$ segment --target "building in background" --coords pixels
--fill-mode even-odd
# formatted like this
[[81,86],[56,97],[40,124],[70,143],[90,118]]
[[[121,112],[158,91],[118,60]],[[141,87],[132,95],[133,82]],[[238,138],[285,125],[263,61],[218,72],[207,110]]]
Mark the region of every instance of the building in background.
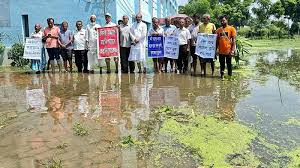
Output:
[[154,17],[162,18],[176,14],[178,10],[178,4],[177,0],[50,0],[0,0],[0,4],[1,8],[0,13],[0,33],[4,33],[8,36],[1,42],[10,47],[14,42],[23,42],[25,38],[29,36],[34,30],[34,24],[39,23],[44,27],[47,27],[46,19],[50,17],[54,18],[56,24],[59,24],[63,21],[69,21],[69,30],[75,30],[75,22],[78,20],[82,20],[85,26],[89,23],[89,16],[94,13],[97,17],[98,22],[102,25],[104,24],[104,13],[108,12],[112,14],[112,19],[115,23],[122,18],[123,15],[128,15],[131,22],[135,20],[135,13],[141,12],[143,16],[143,20],[150,26],[151,18]]

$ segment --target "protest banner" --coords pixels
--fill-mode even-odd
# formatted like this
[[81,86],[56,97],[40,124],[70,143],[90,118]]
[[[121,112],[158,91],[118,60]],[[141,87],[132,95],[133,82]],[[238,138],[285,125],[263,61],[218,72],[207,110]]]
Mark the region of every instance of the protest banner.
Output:
[[216,45],[217,35],[215,34],[211,34],[199,33],[197,37],[196,50],[195,54],[202,58],[213,58],[215,57],[216,49]]
[[41,60],[42,48],[42,39],[38,38],[26,38],[24,49],[24,51],[23,58],[26,59],[30,59]]
[[108,58],[113,57],[119,57],[120,53],[119,44],[119,40],[118,33],[119,35],[118,28],[115,26],[111,27],[106,27],[98,28],[97,50],[98,52],[98,59]]
[[151,58],[159,58],[164,57],[164,51],[163,36],[148,36],[148,57]]
[[174,59],[178,59],[179,49],[179,41],[177,36],[167,36],[165,37],[164,48],[164,56],[168,58]]

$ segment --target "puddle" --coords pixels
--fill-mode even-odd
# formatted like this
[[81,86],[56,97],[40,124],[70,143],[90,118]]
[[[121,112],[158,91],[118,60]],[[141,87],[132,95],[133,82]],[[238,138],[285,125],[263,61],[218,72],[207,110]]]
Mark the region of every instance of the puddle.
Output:
[[[246,78],[239,76],[233,81],[221,81],[217,76],[204,78],[173,74],[131,74],[127,75],[105,74],[40,74],[0,73],[0,151],[6,151],[0,153],[0,167],[42,167],[47,160],[61,160],[63,167],[123,167],[127,168],[144,167],[194,167],[214,165],[227,167],[231,164],[266,167],[287,166],[292,159],[297,160],[298,156],[300,143],[300,95],[299,88],[300,77],[299,73],[300,51],[292,50],[285,51],[272,51],[255,54],[249,62],[251,66],[255,66],[255,76]],[[161,129],[167,130],[170,125],[177,125],[172,119],[179,123],[183,129],[189,128],[197,132],[196,127],[187,125],[189,121],[181,113],[169,119],[163,120],[153,112],[155,108],[160,106],[168,106],[175,109],[188,107],[190,110],[188,116],[213,116],[226,124],[232,124],[237,123],[251,130],[255,135],[265,138],[266,143],[276,145],[281,153],[276,156],[264,147],[254,143],[259,140],[254,136],[242,142],[251,142],[251,154],[243,155],[232,152],[224,160],[220,161],[221,165],[215,164],[205,157],[223,158],[219,155],[202,155],[196,151],[206,151],[185,144],[189,141],[174,141],[173,137],[181,137],[181,134],[165,134]],[[129,135],[140,144],[127,147],[120,145],[123,139]],[[81,136],[75,135],[74,126],[78,123],[82,124],[80,129],[87,130],[88,134]],[[216,141],[217,146],[225,144]],[[252,160],[254,164],[246,164]],[[289,165],[298,165],[294,162]],[[248,159],[255,157],[255,160]]]

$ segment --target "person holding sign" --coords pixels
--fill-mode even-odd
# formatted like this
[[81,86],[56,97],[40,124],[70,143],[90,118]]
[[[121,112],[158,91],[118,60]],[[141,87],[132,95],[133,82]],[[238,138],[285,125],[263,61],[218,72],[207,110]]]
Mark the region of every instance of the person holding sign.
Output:
[[233,27],[228,25],[228,22],[227,15],[223,15],[219,17],[222,27],[221,27],[216,31],[217,37],[217,46],[219,50],[219,55],[220,69],[221,77],[222,79],[224,75],[225,65],[225,61],[227,65],[228,75],[231,76],[232,76],[232,57],[234,56],[236,49],[236,29]]
[[[165,20],[165,24],[166,24],[163,28],[164,32],[164,36],[167,37],[173,35],[174,35],[174,33],[176,30],[176,26],[172,25],[171,24],[171,19],[170,17],[166,17]],[[165,73],[167,73],[167,70],[168,62],[170,62],[171,70],[169,71],[173,72],[173,68],[176,66],[174,64],[177,62],[173,59],[165,57],[164,60],[164,65]]]
[[[213,34],[215,33],[216,29],[215,25],[212,23],[210,23],[210,15],[208,14],[204,14],[203,17],[203,23],[199,25],[198,32],[197,31],[197,30],[194,32],[200,33]],[[212,58],[202,58],[200,54],[200,59],[201,75],[202,73],[205,77],[206,75],[206,64],[207,62],[211,63],[212,76],[214,73],[214,59]],[[196,65],[195,67],[194,66],[196,72]]]
[[[66,72],[72,72],[72,51],[73,47],[72,45],[73,37],[73,33],[69,30],[68,29],[68,22],[64,21],[63,23],[62,21],[62,30],[59,34],[59,40],[58,40],[60,47],[60,53],[62,57],[64,63],[64,67]],[[69,61],[70,70],[68,70],[68,63]]]
[[179,55],[177,60],[177,64],[179,72],[180,73],[185,73],[188,69],[188,55],[190,43],[191,37],[190,31],[186,28],[184,27],[185,23],[185,21],[183,18],[179,20],[179,27],[176,32],[177,35],[179,39]]
[[48,18],[47,20],[48,26],[46,29],[45,27],[43,39],[45,42],[49,58],[49,60],[51,67],[52,73],[55,73],[55,64],[54,59],[56,59],[59,68],[59,72],[61,72],[62,67],[62,63],[60,59],[59,51],[59,47],[58,40],[60,31],[59,27],[55,26],[54,25],[54,19],[52,18]]
[[[115,23],[111,22],[111,15],[110,13],[106,13],[105,15],[106,25],[105,23],[104,27],[110,27],[117,26]],[[106,65],[107,69],[107,73],[111,73],[110,64],[110,60],[112,59],[108,58],[105,58]],[[119,61],[118,57],[116,57],[114,58],[115,66],[116,68],[115,73],[118,73],[118,61]]]
[[73,40],[75,57],[75,62],[78,69],[78,73],[82,73],[82,72],[86,73],[90,72],[88,70],[88,64],[87,51],[86,30],[82,28],[82,21],[77,21],[76,24],[77,29],[74,34]]
[[[41,60],[37,60],[33,59],[31,61],[31,66],[33,71],[36,71],[37,75],[38,73],[39,75],[40,71],[43,71],[45,67],[46,62],[46,58],[44,48],[42,48],[41,56]],[[36,23],[34,28],[35,30],[36,31],[31,34],[31,38],[36,38],[41,40],[42,41],[43,36],[43,32],[41,30],[41,25]]]
[[[86,34],[88,45],[88,51],[87,55],[88,59],[88,68],[90,73],[94,73],[94,69],[96,65],[97,67],[98,62],[97,49],[97,40],[98,36],[97,29],[98,28],[102,27],[100,25],[96,23],[96,15],[91,15],[90,18],[90,23],[87,25],[86,30]],[[100,64],[100,75],[102,72],[102,64]]]
[[[152,19],[152,28],[149,30],[148,35],[149,36],[163,36],[164,31],[163,30],[159,25],[159,21],[158,18],[154,17]],[[155,72],[160,73],[161,73],[163,62],[163,58],[152,58],[153,60],[154,68]]]
[[146,48],[146,43],[147,31],[147,27],[145,23],[143,22],[142,21],[142,16],[139,12],[136,16],[136,22],[134,22],[132,26],[130,31],[132,36],[132,43],[130,52],[129,61],[136,61],[139,69],[139,73],[142,73],[141,67],[141,63],[144,63],[144,71],[142,72],[146,73],[146,54],[145,56]]

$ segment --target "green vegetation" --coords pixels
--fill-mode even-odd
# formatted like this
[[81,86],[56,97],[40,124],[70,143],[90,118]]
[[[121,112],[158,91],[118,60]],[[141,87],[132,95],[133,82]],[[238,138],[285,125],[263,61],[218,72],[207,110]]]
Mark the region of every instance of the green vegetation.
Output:
[[24,49],[24,45],[20,43],[15,43],[11,48],[9,52],[8,53],[8,59],[10,59],[14,62],[11,63],[12,66],[21,67],[25,66],[29,64],[29,60],[28,59],[24,59],[23,57]]
[[30,72],[31,70],[29,66],[19,67],[5,66],[0,66],[0,73],[9,72],[16,72],[21,73]]
[[192,120],[185,124],[180,123],[173,119],[166,120],[162,127],[161,132],[168,134],[177,139],[181,143],[191,148],[196,150],[198,154],[203,160],[203,166],[209,166],[212,164],[217,167],[221,167],[223,166],[227,167],[231,165],[238,166],[248,166],[253,167],[258,165],[259,161],[250,150],[250,146],[252,141],[257,137],[257,133],[250,129],[236,122],[227,122],[218,120],[212,117],[206,116],[197,116]]
[[62,163],[63,162],[59,159],[60,160],[57,160],[53,158],[51,159],[46,162],[41,162],[40,165],[46,168],[63,168]]
[[296,38],[292,39],[280,39],[282,40],[276,39],[270,39],[254,40],[250,40],[248,41],[252,46],[250,50],[251,53],[261,50],[276,50],[289,49],[287,48],[294,49],[300,49],[300,37],[297,36]]
[[17,115],[15,116],[11,116],[9,117],[5,114],[1,115],[0,116],[0,129],[4,128],[11,120],[17,117]]
[[[239,34],[246,37],[257,38],[279,38],[279,39],[293,36],[300,33],[300,13],[297,11],[300,11],[300,0],[279,0],[275,1],[269,0],[221,0],[223,1],[215,0],[191,0],[189,3],[180,9],[180,13],[185,13],[191,16],[194,14],[201,14],[209,13],[212,17],[212,22],[217,24],[217,26],[221,26],[217,18],[222,14],[226,14],[229,18],[229,22],[240,30]],[[292,22],[291,26],[287,25]],[[253,15],[249,14],[253,12]]]
[[289,168],[299,168],[300,166],[300,148],[297,149],[292,151],[288,153],[288,155],[291,159],[291,161],[288,165]]
[[64,149],[68,147],[68,144],[66,143],[64,143],[59,145],[55,148],[63,150]]
[[283,125],[295,126],[300,127],[300,119],[293,118],[289,118],[286,122],[283,123]]
[[85,136],[89,134],[87,128],[86,128],[80,123],[75,123],[73,127],[74,133],[79,136]]

